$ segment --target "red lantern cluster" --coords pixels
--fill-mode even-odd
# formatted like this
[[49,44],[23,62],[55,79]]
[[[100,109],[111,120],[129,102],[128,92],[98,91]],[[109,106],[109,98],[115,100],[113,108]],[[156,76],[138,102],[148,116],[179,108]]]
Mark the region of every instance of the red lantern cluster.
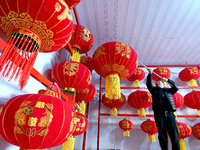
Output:
[[133,87],[140,87],[140,82],[139,81],[143,80],[145,76],[145,72],[141,69],[140,68],[136,68],[135,72],[129,77],[127,79],[132,82],[133,82]]
[[151,120],[152,119],[148,119],[141,124],[141,128],[144,132],[148,134],[148,138],[149,142],[156,142],[155,134],[158,132],[157,129],[157,127],[155,121]]
[[128,97],[128,104],[132,107],[138,109],[138,110],[139,117],[144,117],[146,116],[145,112],[145,108],[149,107],[152,103],[152,97],[150,93],[146,91],[138,90],[136,91],[131,93]]
[[133,123],[129,120],[125,118],[126,119],[124,119],[119,122],[119,126],[123,131],[124,129],[123,133],[123,136],[128,136],[129,138],[130,134],[129,129],[130,131],[133,127]]

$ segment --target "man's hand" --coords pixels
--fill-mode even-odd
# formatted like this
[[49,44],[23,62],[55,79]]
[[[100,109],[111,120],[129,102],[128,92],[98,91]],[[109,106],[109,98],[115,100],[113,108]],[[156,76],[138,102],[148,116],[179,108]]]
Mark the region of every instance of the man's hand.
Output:
[[163,81],[168,82],[168,79],[163,77],[162,79]]
[[154,73],[153,72],[152,69],[148,69],[150,68],[147,69],[150,74]]

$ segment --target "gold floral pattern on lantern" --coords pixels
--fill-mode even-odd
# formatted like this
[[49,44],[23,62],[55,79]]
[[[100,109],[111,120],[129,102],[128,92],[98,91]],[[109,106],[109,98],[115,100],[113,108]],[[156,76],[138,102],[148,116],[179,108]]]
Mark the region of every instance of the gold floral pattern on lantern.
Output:
[[132,52],[131,48],[124,43],[116,43],[116,46],[117,54],[121,54],[121,56],[126,56],[124,57],[130,58],[131,50]]
[[94,55],[94,59],[96,59],[101,55],[106,55],[106,52],[103,51],[105,51],[105,47],[104,46],[100,46],[96,51],[96,53]]
[[77,63],[70,63],[72,62],[68,63],[66,62],[63,67],[63,73],[66,74],[70,76],[76,75],[79,69],[79,64]]

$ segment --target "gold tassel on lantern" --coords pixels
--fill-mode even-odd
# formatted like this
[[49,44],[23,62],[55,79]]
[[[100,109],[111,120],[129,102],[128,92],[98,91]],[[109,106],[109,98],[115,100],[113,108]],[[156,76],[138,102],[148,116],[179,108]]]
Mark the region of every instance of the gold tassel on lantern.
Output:
[[112,108],[110,111],[110,116],[113,117],[117,117],[117,109],[116,108]]
[[181,150],[187,150],[186,147],[184,140],[185,139],[179,139],[180,149]]
[[106,76],[106,83],[105,92],[105,96],[110,99],[119,99],[121,96],[120,83],[120,79],[118,74],[116,72],[115,74],[111,74]]
[[80,55],[81,57],[80,53],[80,49],[75,47],[72,47],[73,51],[72,57],[72,61],[80,62]]
[[140,108],[139,107],[138,112],[139,117],[146,117],[145,110],[144,108]]
[[78,104],[80,107],[79,113],[83,114],[84,115],[85,115],[85,111],[86,105],[84,101],[78,101]]
[[156,138],[154,134],[148,134],[148,141],[151,142],[156,142]]
[[127,129],[126,131],[123,131],[123,136],[125,137],[126,136],[130,137],[130,133]]
[[64,142],[62,146],[62,150],[74,150],[75,141],[75,137],[73,136],[72,136],[68,138],[66,142]]
[[195,80],[193,79],[192,79],[188,81],[190,87],[198,86],[197,85],[197,84]]
[[200,109],[197,109],[197,112],[200,117]]
[[139,80],[135,80],[134,82],[133,80],[133,87],[140,87],[140,83]]
[[177,119],[177,115],[175,111],[174,114]]

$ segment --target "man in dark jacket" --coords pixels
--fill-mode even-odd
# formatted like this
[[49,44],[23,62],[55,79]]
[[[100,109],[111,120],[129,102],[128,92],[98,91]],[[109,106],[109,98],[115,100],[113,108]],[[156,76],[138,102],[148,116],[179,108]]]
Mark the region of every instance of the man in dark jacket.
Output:
[[168,138],[167,133],[168,133],[171,140],[172,146],[172,150],[180,150],[179,140],[177,136],[178,136],[178,131],[175,116],[173,112],[177,110],[174,104],[174,99],[173,101],[172,95],[176,93],[179,89],[175,82],[169,79],[163,78],[164,81],[168,82],[171,87],[172,88],[164,88],[164,84],[162,80],[156,81],[156,85],[155,88],[152,84],[152,73],[153,73],[151,69],[148,69],[149,73],[147,77],[147,82],[146,84],[149,91],[152,95],[152,106],[154,113],[154,117],[158,131],[158,137],[160,145],[162,150],[168,150]]

